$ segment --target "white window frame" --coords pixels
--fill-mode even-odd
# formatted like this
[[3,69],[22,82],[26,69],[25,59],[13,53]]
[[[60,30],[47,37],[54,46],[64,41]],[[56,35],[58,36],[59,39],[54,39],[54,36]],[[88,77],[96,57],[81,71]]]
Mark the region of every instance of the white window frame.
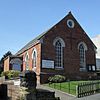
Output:
[[[80,42],[78,45],[79,54],[80,60],[80,71],[87,71],[86,68],[86,56],[87,46],[84,42]],[[83,48],[83,52],[82,49],[80,51],[80,47],[82,44]],[[80,56],[80,54],[81,54],[81,55]],[[84,58],[81,58],[82,57]],[[82,60],[83,60],[83,61],[82,62]]]
[[[29,70],[29,56],[28,52],[26,52],[25,57],[25,66],[26,70]],[[27,60],[27,58],[28,58],[28,59]]]
[[[64,51],[63,50],[65,46],[65,43],[62,38],[58,37],[54,40],[53,44],[55,47],[56,56],[55,63],[55,68],[58,69],[63,69],[64,67],[63,62],[64,58],[63,57],[63,53]],[[59,40],[60,45],[57,47],[56,45],[58,44],[56,44]],[[61,44],[61,48],[60,46]],[[59,57],[59,55],[60,55],[60,56]]]
[[[37,52],[36,48],[33,48],[32,57],[32,68],[36,67],[37,65]],[[36,54],[35,57],[36,56],[34,59],[34,53]],[[35,60],[35,61],[34,62],[34,60]]]

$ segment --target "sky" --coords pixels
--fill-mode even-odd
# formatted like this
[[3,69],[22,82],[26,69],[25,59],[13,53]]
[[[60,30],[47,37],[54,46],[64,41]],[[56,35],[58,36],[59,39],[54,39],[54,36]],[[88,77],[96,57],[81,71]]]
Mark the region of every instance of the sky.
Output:
[[0,0],[0,59],[7,51],[11,51],[14,54],[19,50],[26,44],[37,36],[43,32],[47,30],[54,25],[59,21],[65,16],[67,15],[70,10],[74,16],[79,23],[85,31],[93,41],[97,47],[97,58],[100,58],[100,0]]

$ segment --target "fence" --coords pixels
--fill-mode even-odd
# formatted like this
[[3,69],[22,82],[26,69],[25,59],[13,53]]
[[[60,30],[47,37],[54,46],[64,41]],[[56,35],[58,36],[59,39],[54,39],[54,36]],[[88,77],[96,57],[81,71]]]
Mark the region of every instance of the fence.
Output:
[[49,88],[50,87],[60,90],[64,92],[66,92],[73,95],[76,95],[78,98],[91,95],[96,93],[100,93],[100,81],[99,80],[97,81],[92,81],[82,82],[81,80],[81,84],[79,80],[79,83],[77,80],[76,82],[74,81],[75,82],[72,81],[60,83],[55,83],[49,84]]
[[100,81],[96,81],[92,82],[88,82],[79,84],[76,89],[77,89],[77,96],[78,98],[90,95],[97,93],[99,93],[100,91]]
[[50,87],[60,90],[64,92],[66,92],[70,94],[76,95],[76,84],[75,84],[70,81],[69,82],[59,83],[55,83],[49,84],[49,88]]

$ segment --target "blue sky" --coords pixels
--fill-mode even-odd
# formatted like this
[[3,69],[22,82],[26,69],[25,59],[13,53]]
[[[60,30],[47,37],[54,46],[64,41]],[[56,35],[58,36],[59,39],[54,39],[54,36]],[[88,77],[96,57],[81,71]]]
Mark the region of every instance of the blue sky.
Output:
[[98,37],[100,34],[100,0],[0,0],[0,59],[7,51],[11,51],[14,54],[19,50],[28,42],[44,31],[45,31],[62,19],[63,17],[67,15],[70,10],[86,32],[90,37],[92,40],[92,37],[94,41],[96,39],[99,39],[94,37]]

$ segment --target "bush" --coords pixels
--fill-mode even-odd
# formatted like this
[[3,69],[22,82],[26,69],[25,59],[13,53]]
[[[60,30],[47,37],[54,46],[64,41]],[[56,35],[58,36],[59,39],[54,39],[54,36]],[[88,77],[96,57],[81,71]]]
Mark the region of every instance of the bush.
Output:
[[53,82],[55,83],[59,82],[57,83],[64,82],[66,80],[65,76],[60,75],[56,75],[52,77],[50,77],[48,78],[49,82]]
[[6,80],[8,77],[8,75],[9,71],[5,71],[7,72],[3,72],[2,71],[1,76],[5,76]]
[[2,71],[1,76],[4,76],[9,79],[19,77],[20,71],[12,70],[8,70],[10,71],[3,72]]

